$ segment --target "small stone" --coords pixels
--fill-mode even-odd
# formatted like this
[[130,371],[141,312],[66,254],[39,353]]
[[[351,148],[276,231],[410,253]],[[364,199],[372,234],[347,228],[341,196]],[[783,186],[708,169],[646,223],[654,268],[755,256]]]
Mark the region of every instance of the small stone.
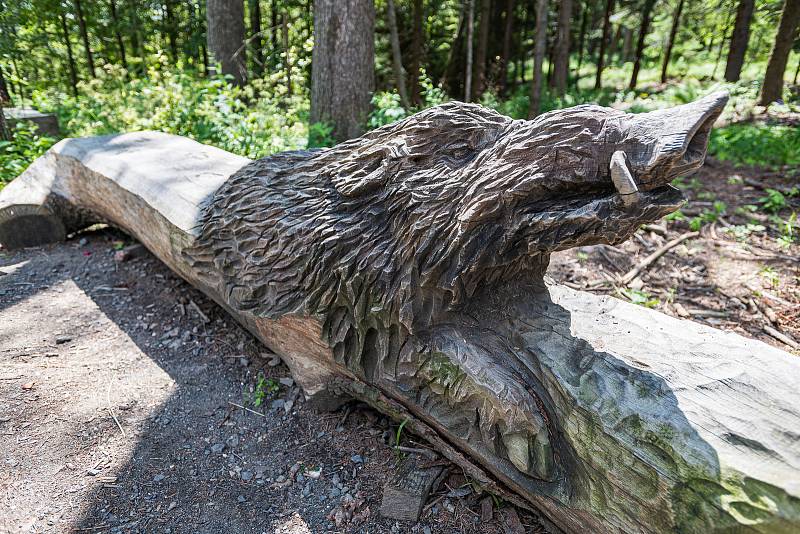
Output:
[[57,335],[55,339],[55,343],[58,345],[66,343],[70,341],[72,341],[72,337],[68,335]]
[[237,500],[239,503],[243,503],[246,502],[246,498],[242,495],[239,495],[237,498]]
[[351,461],[354,463],[359,464],[363,464],[364,462],[364,460],[362,456],[357,454],[352,456],[351,457]]
[[153,478],[153,482],[159,482],[165,479],[166,478],[165,475],[161,474],[158,474]]
[[250,471],[242,471],[241,474],[241,479],[244,481],[250,481],[253,477],[253,473]]
[[226,441],[227,446],[232,447],[237,447],[239,444],[239,437],[236,435],[231,435]]
[[81,238],[79,241],[79,245],[81,246],[85,246],[88,244],[88,240],[85,238]]
[[170,511],[177,507],[177,503],[176,501],[172,501],[168,507],[168,510],[166,511]]
[[273,355],[270,360],[269,360],[267,365],[270,367],[274,367],[278,366],[281,362],[281,360],[277,355]]
[[282,408],[284,408],[285,403],[283,399],[277,399],[272,402],[271,407],[274,410],[278,410]]
[[240,364],[244,367],[245,367],[249,366],[250,362],[249,359],[245,358],[246,357],[241,357],[239,360]]
[[423,534],[432,534],[431,528],[427,526],[426,525],[423,529]]
[[291,387],[295,384],[293,378],[289,377],[281,377],[280,379],[279,377],[279,382],[283,385],[287,387]]
[[212,445],[211,450],[213,453],[217,454],[221,453],[224,449],[225,445],[221,443],[217,443],[217,444]]

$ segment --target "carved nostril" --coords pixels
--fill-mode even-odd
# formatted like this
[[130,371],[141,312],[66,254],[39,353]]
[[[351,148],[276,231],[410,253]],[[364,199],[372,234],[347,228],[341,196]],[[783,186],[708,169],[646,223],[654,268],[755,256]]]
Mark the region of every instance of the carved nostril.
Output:
[[710,134],[713,124],[716,120],[716,116],[712,116],[705,120],[698,129],[692,136],[687,146],[682,159],[687,163],[696,163],[700,162],[704,159]]

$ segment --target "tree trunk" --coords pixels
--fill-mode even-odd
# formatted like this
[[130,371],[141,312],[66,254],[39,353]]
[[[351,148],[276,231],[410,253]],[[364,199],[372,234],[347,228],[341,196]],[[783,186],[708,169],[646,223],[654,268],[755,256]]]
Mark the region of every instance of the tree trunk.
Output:
[[684,4],[684,0],[679,0],[678,5],[673,15],[673,18],[666,49],[662,64],[661,75],[661,83],[666,83],[667,79],[667,73],[675,38],[677,33]]
[[748,45],[750,25],[755,5],[755,0],[740,0],[738,6],[734,28],[730,44],[725,73],[725,80],[729,82],[735,82],[739,80],[745,57]]
[[282,32],[282,45],[284,53],[284,65],[286,77],[287,93],[289,96],[293,95],[292,70],[292,66],[290,50],[288,23],[288,15],[283,12],[281,28]]
[[595,82],[595,89],[598,90],[602,87],[602,72],[604,67],[604,63],[607,43],[610,37],[611,28],[610,17],[614,9],[614,0],[606,0],[606,7],[604,12],[602,34],[597,61],[597,68]]
[[800,0],[785,0],[778,30],[765,74],[760,96],[759,103],[765,106],[782,98],[784,75],[797,28],[800,21]]
[[554,84],[555,93],[559,96],[563,96],[566,91],[569,71],[571,26],[572,10],[572,0],[561,0],[559,10],[558,16],[557,37],[555,47],[554,76]]
[[118,17],[115,0],[109,0],[110,12],[114,29],[115,36],[120,54],[121,64],[127,71],[128,69],[125,46],[120,29],[120,23]]
[[624,26],[623,29],[623,41],[622,58],[622,62],[625,63],[632,60],[633,52],[633,32],[631,28]]
[[359,136],[364,130],[370,110],[371,95],[374,89],[374,6],[372,0],[314,0],[314,44],[312,60],[311,123],[326,123],[333,127],[332,134],[336,142]]
[[798,77],[800,74],[800,57],[798,57],[798,60],[797,65],[793,79],[793,84],[797,86],[798,81]]
[[[480,9],[478,27],[478,39],[473,67],[472,86],[471,96],[476,100],[480,99],[486,87],[487,75],[486,71],[488,59],[489,32],[491,24],[491,0],[480,0]],[[473,5],[476,0],[472,0]],[[468,42],[470,39],[468,32]]]
[[540,112],[543,81],[543,70],[542,68],[547,45],[547,30],[548,0],[537,0],[536,5],[536,30],[534,50],[534,62],[529,103],[528,118],[531,119],[537,116]]
[[263,52],[264,44],[261,21],[262,16],[260,4],[260,0],[249,0],[249,8],[251,43],[253,50],[253,71],[256,77],[260,77],[264,71],[264,56]]
[[270,4],[270,21],[271,25],[270,30],[270,41],[271,47],[273,55],[277,49],[278,43],[277,33],[278,31],[278,22],[279,20],[278,15],[277,0],[272,0]]
[[644,53],[645,40],[649,30],[653,8],[655,4],[656,0],[645,0],[642,13],[642,20],[635,54],[632,74],[629,86],[630,90],[635,90]]
[[60,14],[60,19],[63,38],[67,52],[68,65],[70,73],[70,82],[73,95],[77,97],[78,94],[77,89],[78,78],[72,47],[67,26],[66,17],[62,11]]
[[423,24],[424,12],[423,0],[413,0],[412,9],[412,37],[409,66],[411,98],[414,106],[420,107],[423,105],[422,90],[420,82],[420,75],[423,59],[423,52],[424,30]]
[[615,30],[612,23],[611,39],[608,44],[608,49],[606,63],[608,65],[614,64],[614,57],[617,52],[619,48],[619,42],[621,39],[623,24],[618,24]]
[[87,63],[91,77],[94,78],[96,77],[94,61],[89,39],[86,23],[81,4],[81,0],[74,0],[74,4],[81,35],[83,41]]
[[177,40],[177,30],[174,12],[173,0],[164,0],[165,18],[168,42],[170,51],[170,56],[174,65],[178,59]]
[[0,104],[11,104],[11,97],[9,92],[2,65],[0,65]]
[[505,12],[505,25],[503,43],[503,49],[500,61],[499,84],[499,92],[501,96],[507,95],[508,75],[508,66],[511,61],[514,20],[515,4],[515,0],[507,0]]
[[[127,0],[123,5],[129,17],[130,23],[130,31],[129,35],[130,39],[133,56],[135,58],[143,58],[142,46],[139,31],[139,25],[137,8],[139,3],[134,0]],[[134,66],[133,71],[141,73],[143,69],[143,65],[139,64]]]
[[11,139],[10,133],[7,126],[5,117],[4,113],[4,109],[6,101],[0,98],[0,140],[7,141]]
[[465,102],[470,102],[473,95],[472,91],[473,69],[473,41],[474,19],[474,0],[466,0],[467,13],[466,30],[466,58],[464,90],[464,98]]
[[401,52],[397,25],[395,8],[393,0],[387,0],[387,16],[390,33],[390,37],[392,53],[393,70],[395,81],[402,104],[405,109],[409,109],[411,105],[407,94],[405,77],[403,69]]
[[244,10],[243,0],[207,0],[206,6],[208,51],[214,62],[220,64],[222,74],[229,75],[233,78],[233,83],[240,86],[246,84],[246,56],[244,46],[245,37]]
[[574,76],[575,78],[575,87],[577,88],[580,75],[580,71],[583,61],[586,36],[591,9],[591,2],[588,2],[585,6],[581,6],[581,1],[577,4],[582,8],[581,23],[578,40],[578,56],[577,65]]

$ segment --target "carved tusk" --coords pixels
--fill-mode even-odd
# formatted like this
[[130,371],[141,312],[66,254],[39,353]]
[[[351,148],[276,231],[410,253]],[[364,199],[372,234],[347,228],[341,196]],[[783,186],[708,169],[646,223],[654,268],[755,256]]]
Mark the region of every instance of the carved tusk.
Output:
[[612,154],[610,165],[610,174],[615,187],[626,206],[631,206],[637,203],[639,200],[638,188],[627,165],[625,152],[621,151],[617,151]]

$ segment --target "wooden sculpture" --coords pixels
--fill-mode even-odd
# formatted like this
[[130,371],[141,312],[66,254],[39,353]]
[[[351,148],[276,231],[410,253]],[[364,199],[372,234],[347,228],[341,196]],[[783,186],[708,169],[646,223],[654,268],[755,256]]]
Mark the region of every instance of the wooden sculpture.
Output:
[[758,342],[621,302],[545,283],[550,252],[577,246],[624,241],[641,225],[678,209],[682,196],[669,182],[697,169],[703,162],[710,130],[726,101],[726,94],[715,94],[688,105],[637,115],[591,105],[550,112],[531,121],[513,120],[476,105],[449,102],[329,149],[282,153],[254,162],[178,137],[149,132],[60,142],[0,194],[0,241],[7,249],[56,241],[90,223],[104,221],[128,231],[182,277],[208,294],[285,361],[309,398],[323,406],[354,396],[399,420],[494,493],[543,512],[559,528],[572,532],[697,532],[740,528],[744,531],[787,532],[800,528],[800,364],[793,356]]

